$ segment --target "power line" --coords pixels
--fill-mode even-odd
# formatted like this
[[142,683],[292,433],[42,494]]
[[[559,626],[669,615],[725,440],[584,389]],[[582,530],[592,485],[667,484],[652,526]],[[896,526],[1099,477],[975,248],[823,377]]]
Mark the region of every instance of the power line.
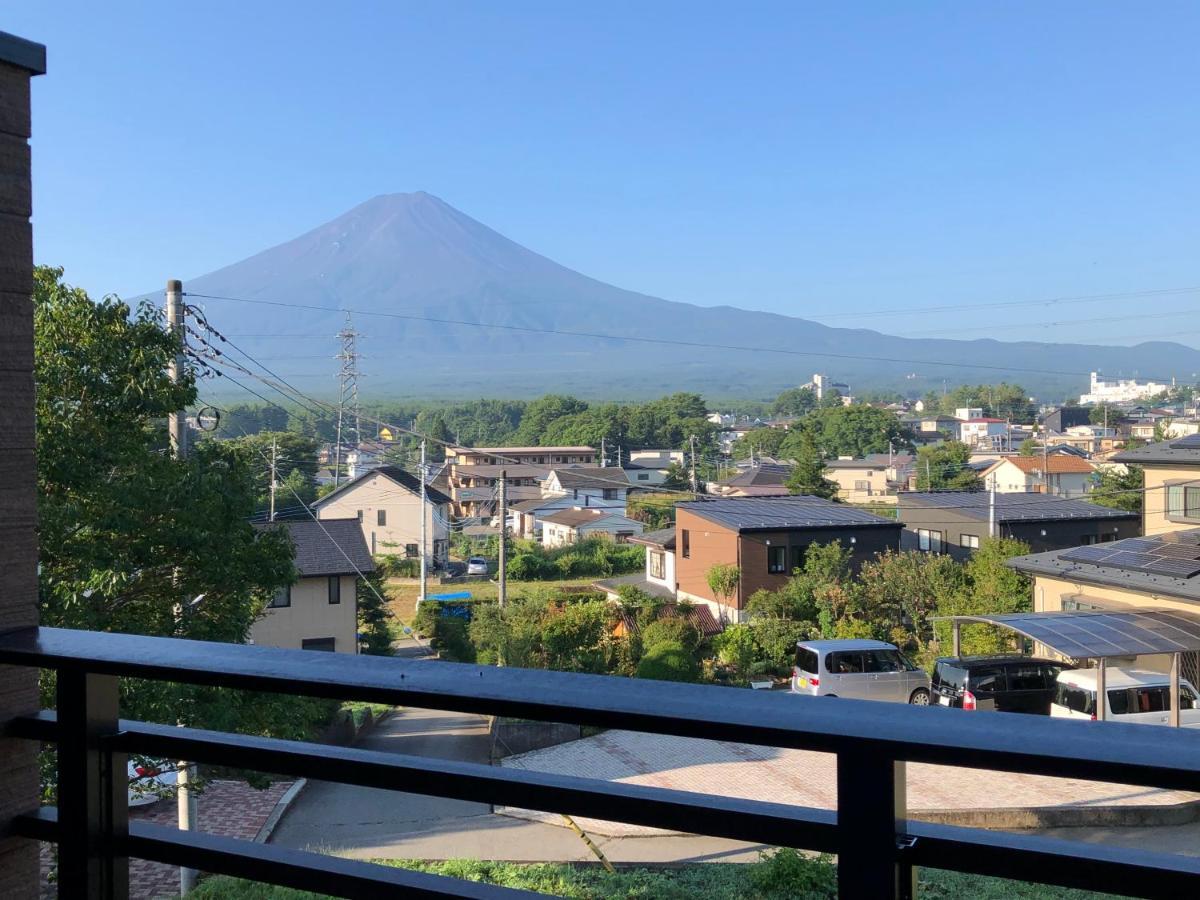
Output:
[[1063,376],[1077,378],[1089,377],[1090,373],[971,363],[959,363],[940,361],[825,352],[774,347],[760,347],[654,337],[618,335],[594,332],[483,322],[368,310],[339,309],[299,303],[201,294],[186,294],[191,297],[329,312],[339,312],[443,325],[471,327],[524,333],[586,338],[600,340],[753,353],[768,353],[800,357],[892,363],[908,366],[937,366],[978,371],[990,371]]

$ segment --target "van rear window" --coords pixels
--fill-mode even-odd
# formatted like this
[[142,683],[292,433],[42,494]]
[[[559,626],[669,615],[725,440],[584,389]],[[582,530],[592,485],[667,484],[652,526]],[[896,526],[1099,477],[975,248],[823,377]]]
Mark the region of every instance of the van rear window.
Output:
[[1088,715],[1092,715],[1094,711],[1094,697],[1092,692],[1064,683],[1059,683],[1056,690],[1055,703],[1072,711]]
[[940,661],[935,667],[931,680],[933,686],[945,686],[961,690],[965,682],[967,675],[965,670]]
[[804,647],[797,648],[795,664],[798,669],[804,672],[816,675],[819,674],[818,667],[818,656],[815,651]]

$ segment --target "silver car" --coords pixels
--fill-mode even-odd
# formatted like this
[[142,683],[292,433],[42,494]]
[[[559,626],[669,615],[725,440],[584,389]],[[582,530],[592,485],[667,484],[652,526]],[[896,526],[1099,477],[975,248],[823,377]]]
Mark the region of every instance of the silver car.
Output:
[[881,641],[861,639],[801,641],[797,643],[791,686],[793,692],[819,696],[829,696],[930,705],[930,677],[906,658],[895,645]]
[[489,567],[487,559],[482,557],[475,556],[468,558],[467,565],[467,575],[487,575],[489,571]]

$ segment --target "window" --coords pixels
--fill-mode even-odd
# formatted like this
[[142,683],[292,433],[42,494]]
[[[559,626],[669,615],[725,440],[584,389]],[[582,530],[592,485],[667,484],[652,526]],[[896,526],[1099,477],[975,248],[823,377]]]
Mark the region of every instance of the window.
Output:
[[637,480],[641,481],[645,481],[649,480],[649,473],[637,473]]
[[862,673],[864,669],[863,656],[861,652],[845,651],[828,654],[826,661],[826,669],[833,674],[849,674]]
[[1004,669],[997,666],[988,666],[969,671],[969,689],[975,693],[993,693],[1006,690]]
[[617,499],[618,494],[616,488],[605,488],[602,495],[604,499],[608,500],[612,500]]
[[377,511],[377,526],[383,527],[387,525],[387,519],[386,510],[382,509]]
[[1058,683],[1056,692],[1055,703],[1072,711],[1089,715],[1094,713],[1094,696],[1092,692],[1068,684]]
[[1046,670],[1041,666],[1036,664],[1022,664],[1010,667],[1008,671],[1008,691],[1019,691],[1044,690],[1047,686]]
[[865,671],[869,673],[891,673],[903,671],[904,668],[897,652],[888,650],[873,650],[864,652]]
[[1100,541],[1100,534],[1087,534],[1082,536],[1082,545],[1094,545]]
[[979,536],[970,534],[960,534],[959,545],[961,548],[972,549],[979,549]]
[[818,658],[817,654],[814,650],[800,646],[796,651],[795,666],[801,671],[812,674],[818,674]]
[[918,529],[918,534],[919,550],[926,552],[940,553],[942,549],[942,532],[936,530]]
[[648,555],[649,563],[649,575],[654,578],[663,579],[666,577],[665,568],[665,553],[651,550]]
[[407,543],[405,546],[405,558],[417,558],[419,554],[419,548],[417,543]]
[[291,586],[289,585],[278,590],[269,603],[269,608],[283,608],[291,606]]
[[357,519],[359,523],[363,522],[364,517],[364,513],[362,509],[358,509],[357,512]]
[[1166,514],[1170,518],[1200,519],[1200,486],[1180,483],[1181,484],[1168,484],[1166,491]]
[[792,564],[793,571],[803,568],[806,548],[801,546],[794,546],[791,548]]
[[340,576],[334,575],[328,577],[328,601],[331,605],[340,603]]
[[690,531],[684,528],[681,532],[681,537],[680,541],[681,545],[681,554],[683,558],[690,558]]
[[335,652],[335,640],[332,636],[327,638],[302,639],[301,649],[329,652]]
[[857,491],[869,491],[871,486],[870,481],[868,480],[855,480],[854,485],[854,489]]
[[787,546],[774,546],[768,548],[767,556],[768,560],[768,574],[782,574],[787,572],[788,550]]
[[1115,533],[1109,533],[1101,536],[1100,541],[1103,542],[1113,542],[1117,539]]

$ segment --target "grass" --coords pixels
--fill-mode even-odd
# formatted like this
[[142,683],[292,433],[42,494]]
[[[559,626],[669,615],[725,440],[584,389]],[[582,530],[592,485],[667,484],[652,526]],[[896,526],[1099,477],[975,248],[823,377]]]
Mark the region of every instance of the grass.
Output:
[[[819,900],[836,897],[836,867],[826,858],[813,858],[785,850],[767,854],[758,863],[715,863],[687,865],[676,868],[622,868],[610,875],[597,865],[576,866],[564,864],[517,864],[470,860],[430,862],[407,860],[374,860],[384,864],[581,900],[623,900],[637,898],[672,900],[727,900],[732,897],[753,900]],[[922,868],[919,873],[918,896],[935,900],[967,898],[974,900],[1094,900],[1114,896]],[[221,877],[206,878],[190,897],[197,900],[306,900],[322,895]]]
[[348,712],[352,718],[356,728],[361,727],[368,713],[376,719],[390,711],[393,707],[389,705],[357,701],[349,701],[342,704],[341,709]]

